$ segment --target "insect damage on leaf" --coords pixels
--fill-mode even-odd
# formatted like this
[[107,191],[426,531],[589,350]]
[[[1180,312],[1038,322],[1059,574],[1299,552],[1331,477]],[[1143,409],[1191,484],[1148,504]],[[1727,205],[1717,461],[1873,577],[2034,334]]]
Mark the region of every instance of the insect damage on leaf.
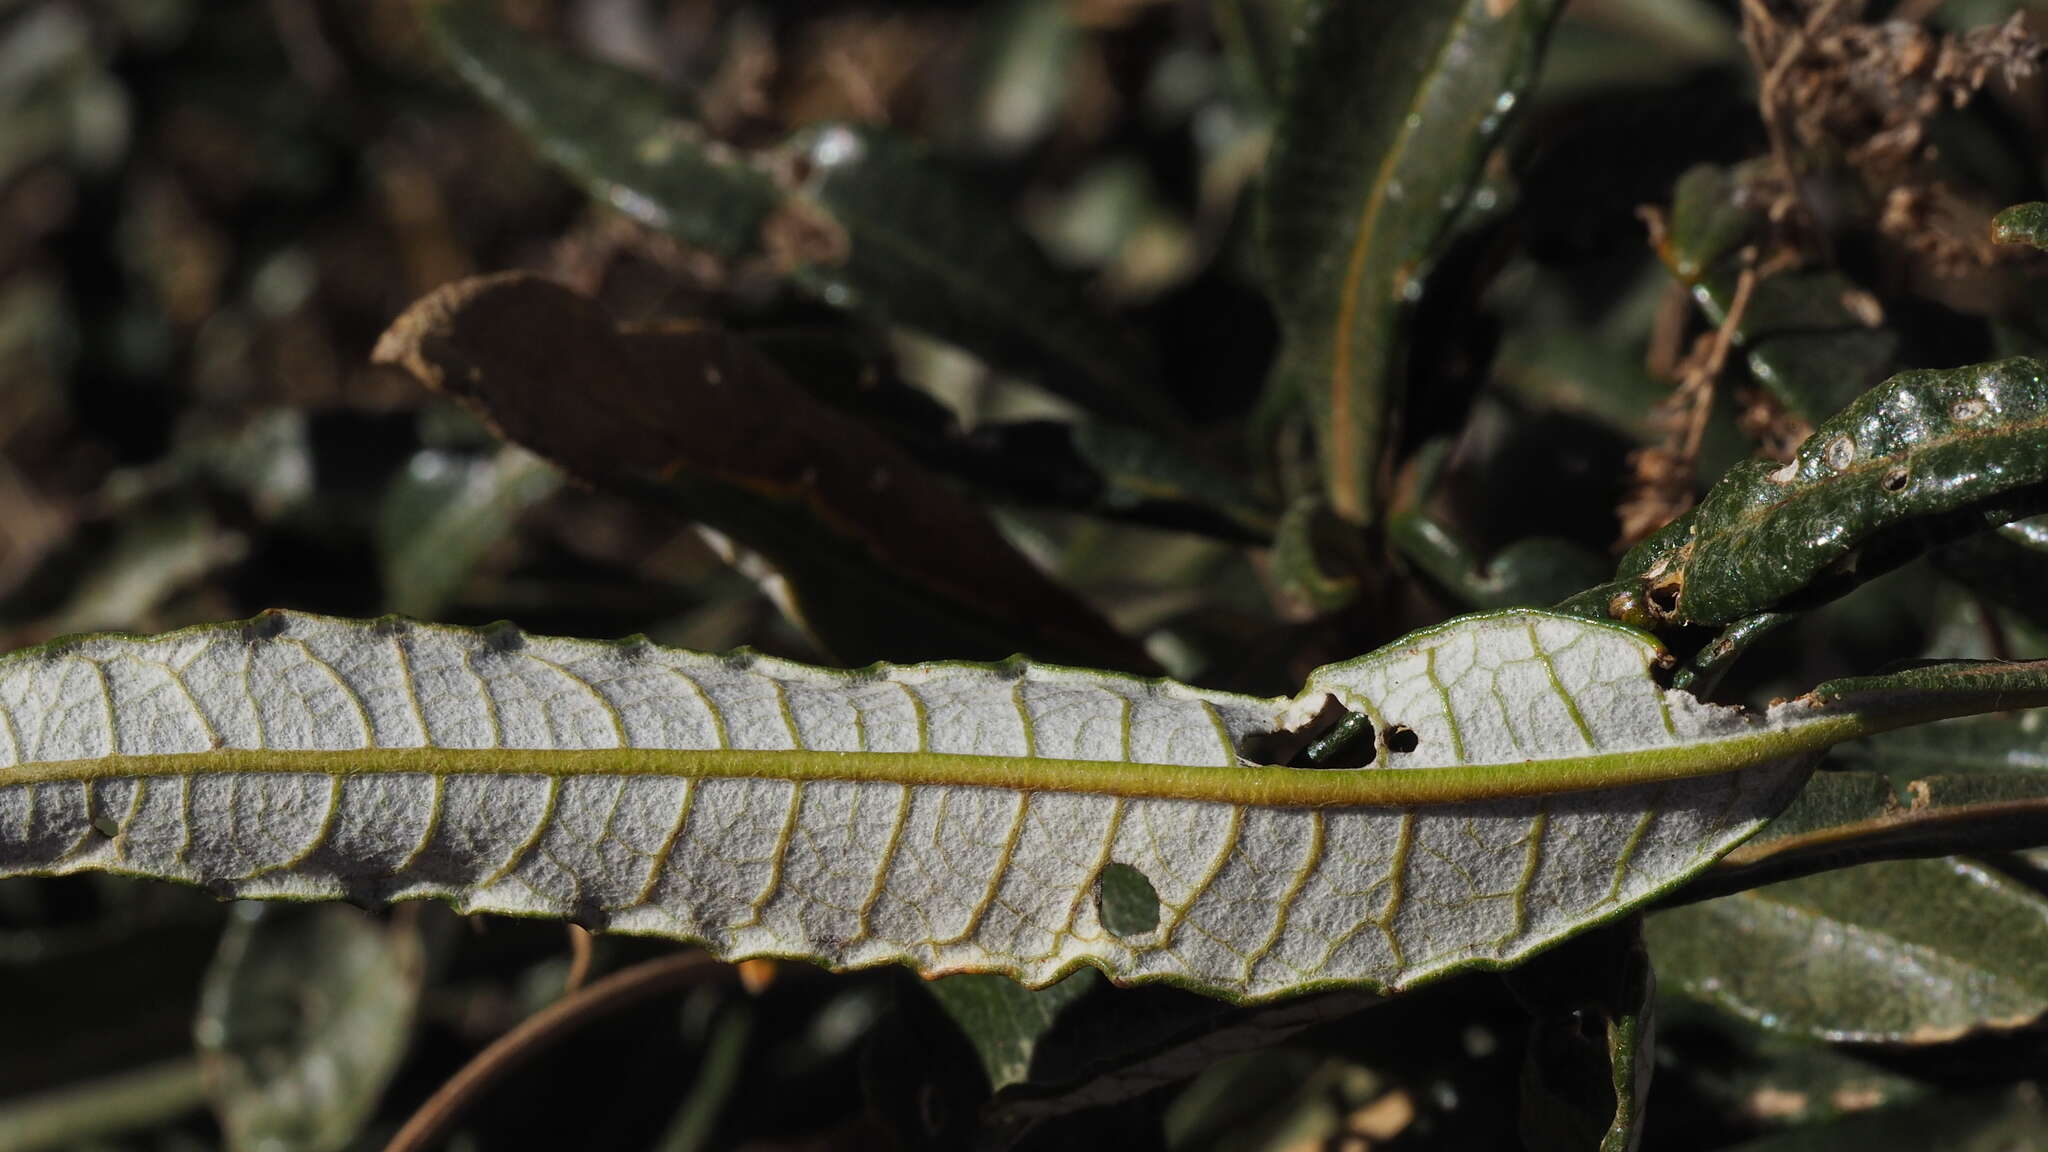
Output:
[[2048,498],[2048,453],[2041,442],[2048,427],[2048,368],[2027,356],[1950,370],[1903,372],[1820,425],[1789,464],[1750,460],[1730,470],[1693,511],[1644,541],[1622,560],[1620,585],[1608,587],[1616,617],[1640,624],[1728,624],[1792,602],[1826,600],[1942,541],[2035,512]]
[[[285,613],[154,637],[100,636],[64,641],[0,661],[0,875],[107,870],[199,883],[229,897],[380,901],[439,896],[468,911],[561,917],[618,931],[699,940],[723,957],[788,956],[844,967],[906,961],[928,974],[992,970],[1038,986],[1088,963],[1123,981],[1164,981],[1249,1000],[1341,983],[1396,990],[1461,967],[1510,963],[1690,878],[1779,809],[1803,778],[1807,752],[1878,725],[1855,710],[1861,686],[1830,706],[1802,698],[1760,716],[1665,690],[1652,672],[1664,655],[1651,639],[1622,627],[1539,612],[1512,611],[1460,619],[1312,675],[1299,697],[1261,699],[1023,661],[826,670],[744,653],[730,656],[388,621],[360,623]],[[1307,724],[1332,702],[1371,721],[1350,769],[1261,766],[1244,759],[1259,738]]]

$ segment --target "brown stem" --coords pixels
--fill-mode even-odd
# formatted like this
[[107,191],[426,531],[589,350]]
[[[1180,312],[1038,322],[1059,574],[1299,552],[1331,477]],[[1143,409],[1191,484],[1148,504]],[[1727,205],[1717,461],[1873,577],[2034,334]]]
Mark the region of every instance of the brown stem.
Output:
[[701,951],[688,951],[660,957],[619,971],[571,994],[531,1016],[484,1049],[436,1091],[385,1146],[385,1152],[420,1152],[432,1146],[488,1087],[587,1022],[659,994],[731,971]]

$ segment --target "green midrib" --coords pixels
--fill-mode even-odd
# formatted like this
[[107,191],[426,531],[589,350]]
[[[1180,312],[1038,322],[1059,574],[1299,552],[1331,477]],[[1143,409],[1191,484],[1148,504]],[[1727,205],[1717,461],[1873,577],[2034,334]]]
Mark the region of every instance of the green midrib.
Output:
[[345,776],[388,774],[548,776],[558,777],[623,775],[986,787],[1029,792],[1067,792],[1275,807],[1354,807],[1424,805],[1595,789],[1721,773],[1818,750],[1879,727],[1860,714],[1821,715],[1795,725],[1702,743],[1545,760],[1414,769],[1316,769],[1198,766],[917,752],[891,753],[805,750],[513,749],[388,748],[284,751],[229,749],[194,753],[119,755],[90,759],[35,762],[0,769],[0,786],[237,773],[299,773]]

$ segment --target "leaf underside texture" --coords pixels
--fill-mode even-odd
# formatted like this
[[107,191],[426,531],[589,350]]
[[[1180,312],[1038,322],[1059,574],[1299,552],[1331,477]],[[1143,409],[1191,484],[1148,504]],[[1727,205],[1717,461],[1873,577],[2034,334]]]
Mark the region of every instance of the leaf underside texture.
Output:
[[[828,671],[750,654],[706,656],[633,640],[609,643],[283,613],[147,638],[113,635],[64,640],[0,662],[0,875],[110,871],[196,883],[233,898],[395,900],[438,896],[465,911],[560,917],[616,931],[698,941],[723,958],[782,955],[844,968],[903,961],[928,974],[990,970],[1041,986],[1086,963],[1124,982],[1166,981],[1234,999],[1266,998],[1336,984],[1395,990],[1463,966],[1506,964],[1657,895],[1702,869],[1783,806],[1804,775],[1808,750],[1844,737],[1844,715],[1807,698],[1759,716],[1664,690],[1650,675],[1657,645],[1630,629],[1528,610],[1464,618],[1315,674],[1298,698],[1259,699],[1018,660]],[[1334,699],[1374,724],[1374,767],[1339,771],[1259,766],[1246,742],[1304,724]],[[1122,937],[1103,925],[1099,883],[1116,863],[1138,870],[1158,894],[1157,925]]]

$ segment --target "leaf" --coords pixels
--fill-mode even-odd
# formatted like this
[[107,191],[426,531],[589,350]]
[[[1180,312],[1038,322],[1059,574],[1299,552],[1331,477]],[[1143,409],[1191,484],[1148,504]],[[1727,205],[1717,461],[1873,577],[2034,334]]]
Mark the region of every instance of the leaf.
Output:
[[438,46],[470,85],[537,144],[544,157],[574,177],[591,195],[644,224],[667,231],[722,258],[734,259],[756,251],[781,196],[771,176],[741,151],[714,140],[701,125],[676,115],[661,91],[646,78],[609,66],[560,54],[503,24],[488,0],[434,0],[419,7]]
[[2009,245],[2030,245],[2038,249],[2048,250],[2048,203],[2035,201],[2011,206],[1999,212],[1991,223],[1991,238],[1994,244]]
[[[1752,376],[1793,414],[1810,423],[1822,422],[1855,400],[1896,366],[1898,335],[1872,322],[1867,293],[1837,270],[1789,270],[1759,277],[1734,332]],[[1675,275],[1690,287],[1708,323],[1723,324],[1733,307],[1743,266],[1737,247],[1764,229],[1764,200],[1747,184],[1756,177],[1753,169],[1702,165],[1687,171],[1674,188],[1671,227],[1659,253]]]
[[1603,566],[1594,555],[1574,542],[1554,537],[1529,537],[1507,545],[1482,565],[1441,523],[1419,518],[1406,518],[1389,529],[1404,554],[1456,596],[1457,602],[1469,608],[1530,607],[1553,603],[1570,589],[1583,588],[1598,577],[1587,578]]
[[1554,0],[1425,0],[1401,4],[1322,2],[1307,7],[1295,32],[1295,55],[1265,174],[1260,236],[1269,293],[1282,323],[1283,347],[1270,387],[1303,403],[1314,417],[1330,506],[1345,519],[1368,524],[1378,513],[1381,457],[1390,411],[1399,403],[1403,307],[1420,293],[1426,275],[1516,100],[1533,78],[1545,34],[1559,6]]
[[1980,864],[1952,859],[1887,861],[1822,873],[1651,915],[1645,929],[1660,979],[1769,1028],[1824,1040],[1923,1044],[1947,1041],[1975,1031],[2026,1026],[2048,1013],[2048,899]]
[[1615,618],[1641,623],[1722,625],[1778,607],[1823,601],[1903,562],[1928,546],[2035,511],[2047,479],[2048,380],[2038,360],[2018,358],[1951,370],[1902,372],[1819,426],[1788,465],[1753,460],[1732,468],[1695,509],[1640,544],[1622,560],[1620,584],[1601,593]]
[[828,303],[864,305],[890,321],[921,330],[966,349],[994,365],[1015,370],[1095,413],[1144,426],[1173,425],[1180,418],[1153,388],[1150,366],[1132,336],[1104,317],[991,198],[922,146],[875,127],[831,124],[804,129],[780,147],[772,165],[794,174],[791,202],[844,230],[844,250],[802,265],[798,278],[816,287]]
[[2040,593],[2048,583],[2048,517],[2027,517],[1959,540],[1935,552],[1935,561],[1942,571],[1998,605],[2020,615],[2036,627],[2048,627],[2048,604]]
[[486,552],[510,533],[521,512],[555,492],[561,476],[544,461],[523,449],[508,445],[486,456],[426,447],[415,453],[385,492],[378,523],[379,566],[388,606],[406,615],[436,615],[452,600]]
[[[1942,713],[2048,703],[2048,665],[1967,663],[1823,687],[1760,716],[1660,689],[1652,671],[1665,654],[1640,632],[1539,611],[1465,617],[1312,674],[1299,697],[1261,699],[1024,661],[828,671],[745,653],[709,657],[633,641],[606,643],[284,613],[146,638],[112,635],[64,640],[0,660],[0,706],[11,767],[0,773],[0,875],[107,870],[198,883],[233,898],[391,900],[439,896],[464,911],[559,917],[617,931],[701,941],[719,957],[785,956],[843,968],[902,961],[930,976],[984,970],[1043,987],[1086,963],[1125,983],[1164,982],[1244,1001],[1345,984],[1393,992],[1460,969],[1509,965],[1591,924],[1616,917],[1697,873],[1789,800],[1817,748]],[[1329,709],[1368,717],[1372,768],[1330,771],[1253,765]],[[1160,904],[1154,929],[1121,937],[1104,926],[1098,885],[1113,864],[1142,873]]]
[[835,655],[849,660],[956,653],[989,659],[1029,647],[1039,655],[1144,669],[1151,666],[1144,653],[1014,550],[980,511],[868,427],[807,397],[739,339],[709,327],[621,328],[599,304],[548,281],[516,273],[457,282],[416,303],[381,339],[374,355],[467,405],[502,435],[590,483],[662,506],[709,525],[774,566],[790,610]]
[[973,1046],[993,1092],[1027,1081],[1038,1046],[1063,1011],[1099,984],[1098,973],[1083,969],[1043,989],[1031,990],[1000,976],[969,972],[931,981],[927,986],[948,1016],[957,1024]]
[[195,1031],[211,1098],[230,1149],[284,1152],[303,1149],[336,1152],[353,1144],[375,1112],[382,1093],[407,1049],[420,988],[421,942],[411,920],[383,924],[350,907],[239,906],[206,981]]
[[1096,311],[1078,284],[1058,271],[999,205],[925,151],[878,128],[833,124],[810,127],[758,155],[716,140],[704,126],[674,114],[658,90],[642,79],[556,50],[504,27],[485,0],[435,0],[424,8],[441,46],[469,82],[595,196],[632,217],[724,258],[765,257],[835,306],[852,307],[955,343],[998,367],[1016,370],[1092,411],[1140,422],[1171,422],[1171,411],[1154,388],[1140,348],[1122,328]]
[[1402,489],[1390,512],[1387,528],[1388,540],[1410,561],[1469,608],[1535,607],[1547,605],[1601,580],[1603,562],[1572,542],[1554,537],[1531,537],[1513,542],[1483,564],[1453,528],[1430,513],[1431,500],[1449,455],[1450,442],[1440,440],[1425,446],[1411,459]]
[[[1966,772],[1896,780],[1875,772],[1816,772],[1793,803],[1756,836],[1730,853],[1683,893],[1687,899],[1698,899],[1867,861],[2017,850],[2048,845],[2048,772]],[[1887,734],[1873,745],[1906,742],[1973,719]],[[1908,765],[1880,757],[1877,762],[1901,768]],[[1969,767],[1942,759],[1934,766]]]
[[1639,1146],[1654,1060],[1652,1017],[1656,984],[1643,943],[1638,917],[1580,937],[1510,974],[1506,981],[1532,1017],[1523,1063],[1520,1123],[1524,1144],[1531,1149],[1596,1147],[1601,1152],[1631,1152]]
[[1031,991],[1004,977],[975,973],[944,977],[926,985],[973,1045],[995,1097],[981,1110],[984,1122],[1021,1131],[1070,1114],[1125,1102],[1187,1079],[1225,1059],[1266,1051],[1307,1029],[1324,1025],[1384,1003],[1368,993],[1338,990],[1299,997],[1277,1004],[1234,1006],[1167,987],[1111,988],[1093,969],[1083,969],[1049,987]]
[[1322,497],[1307,494],[1296,498],[1277,525],[1270,557],[1275,579],[1287,595],[1316,613],[1333,611],[1359,598],[1361,588],[1360,573],[1370,570],[1371,561],[1365,545],[1351,525],[1338,518]]

